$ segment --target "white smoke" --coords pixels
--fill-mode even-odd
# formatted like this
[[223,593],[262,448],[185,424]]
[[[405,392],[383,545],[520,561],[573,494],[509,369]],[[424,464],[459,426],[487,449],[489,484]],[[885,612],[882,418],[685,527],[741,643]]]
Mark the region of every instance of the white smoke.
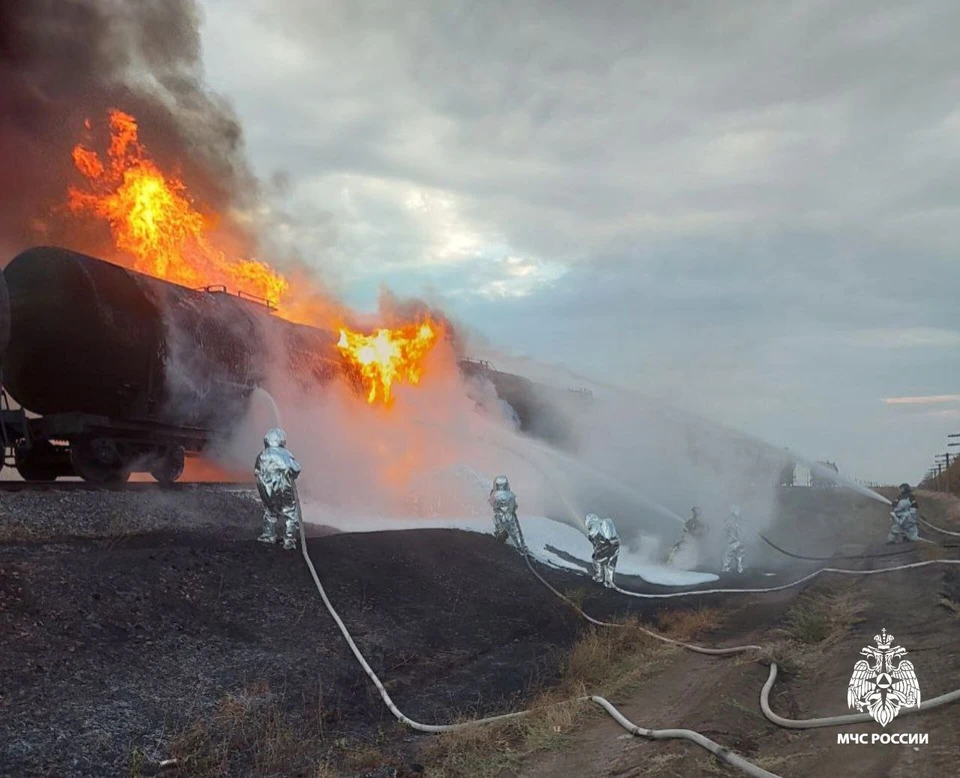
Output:
[[[531,376],[540,382],[538,390],[573,441],[571,451],[521,433],[516,413],[498,397],[492,383],[481,377],[463,378],[452,345],[443,342],[430,355],[421,386],[393,385],[394,405],[389,408],[368,404],[365,397],[339,379],[320,386],[289,374],[286,360],[278,357],[270,370],[266,396],[252,398],[246,417],[220,449],[230,466],[250,470],[266,430],[275,424],[274,400],[291,449],[303,465],[300,489],[308,522],[312,512],[333,511],[359,522],[365,518],[468,517],[487,514],[486,493],[495,475],[507,474],[518,497],[521,515],[544,515],[581,528],[583,515],[590,512],[613,518],[625,545],[649,562],[663,562],[695,504],[709,533],[699,544],[689,544],[675,560],[675,566],[689,568],[718,561],[725,545],[724,521],[732,506],[740,506],[745,535],[755,538],[777,519],[779,476],[791,453],[634,393],[620,391],[529,362],[519,366],[498,355],[494,367]],[[567,390],[585,386],[593,393],[591,399]]]
[[[515,437],[515,420],[506,416],[493,388],[479,379],[463,380],[456,367],[456,358],[449,344],[441,342],[427,360],[424,379],[419,387],[393,384],[393,406],[369,405],[364,397],[340,380],[307,388],[286,373],[279,361],[272,368],[266,389],[277,404],[290,449],[304,466],[299,488],[306,507],[314,503],[358,517],[407,517],[474,516],[487,511],[485,481],[502,471],[508,473],[526,511],[541,514],[545,506],[543,477],[534,467],[496,442],[504,436]],[[222,449],[232,464],[252,463],[261,445],[270,406],[263,402],[258,410],[255,403]]]

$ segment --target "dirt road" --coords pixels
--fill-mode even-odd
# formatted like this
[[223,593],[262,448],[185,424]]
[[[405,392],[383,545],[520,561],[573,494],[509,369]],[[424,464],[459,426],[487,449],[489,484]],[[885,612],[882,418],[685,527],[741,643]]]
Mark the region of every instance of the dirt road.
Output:
[[[957,706],[895,719],[885,730],[875,724],[798,731],[778,728],[764,719],[758,704],[759,692],[769,672],[766,664],[750,661],[718,661],[687,652],[677,652],[668,666],[638,692],[615,702],[635,723],[651,728],[684,727],[699,731],[771,771],[788,778],[811,776],[844,776],[870,778],[954,775],[960,758],[960,730]],[[907,651],[914,664],[924,700],[960,687],[960,665],[954,648],[960,641],[960,577],[952,568],[928,567],[920,569],[860,578],[823,578],[799,595],[767,595],[741,602],[741,624],[720,631],[725,642],[779,643],[792,634],[810,632],[821,623],[814,616],[818,608],[837,608],[837,622],[823,641],[798,644],[797,666],[779,676],[770,704],[782,716],[801,719],[847,714],[846,689],[861,647],[873,644],[873,636],[885,627]],[[536,778],[566,774],[591,778],[603,776],[680,776],[739,775],[687,742],[651,742],[623,737],[623,731],[606,718],[597,717],[593,725],[572,737],[564,752],[531,758],[519,775]],[[860,532],[863,553],[891,551],[884,543],[887,525],[883,506],[863,503],[846,518],[825,502],[814,523],[811,546],[821,545],[830,534],[848,539],[844,552],[857,547],[851,538]],[[929,745],[837,744],[837,732],[880,733],[928,733]],[[942,527],[960,531],[960,502],[920,493],[921,510]],[[909,562],[933,555],[921,552],[902,558]],[[874,560],[873,568],[891,564],[890,559]],[[832,534],[829,526],[843,522]],[[780,607],[780,618],[770,616]]]

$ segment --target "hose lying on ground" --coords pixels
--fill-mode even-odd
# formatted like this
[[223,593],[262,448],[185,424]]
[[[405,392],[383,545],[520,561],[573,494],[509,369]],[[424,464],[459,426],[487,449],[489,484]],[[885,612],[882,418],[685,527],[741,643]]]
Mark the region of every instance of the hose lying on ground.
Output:
[[683,729],[652,730],[639,727],[623,717],[618,710],[602,697],[593,696],[589,699],[602,707],[625,729],[635,735],[655,740],[680,738],[687,739],[708,750],[720,759],[752,776],[777,776],[749,762],[695,731]]
[[855,570],[840,568],[825,567],[817,570],[792,582],[773,587],[759,588],[723,588],[691,590],[680,592],[658,593],[644,593],[625,590],[615,585],[614,589],[624,595],[641,598],[659,599],[694,596],[699,595],[737,593],[770,593],[788,589],[813,579],[825,573],[845,575],[874,575],[940,564],[945,565],[960,565],[960,560],[950,559],[938,559],[915,562],[907,564],[870,570]]
[[[430,733],[441,733],[505,721],[530,715],[534,710],[526,710],[454,724],[442,725],[423,724],[408,717],[395,705],[378,677],[363,656],[326,594],[309,554],[302,518],[299,529],[302,554],[318,591],[328,611],[333,618],[358,662],[378,691],[384,703],[397,720],[415,730]],[[605,698],[598,696],[588,696],[574,699],[557,705],[580,701],[589,701],[600,706],[622,727],[633,735],[657,740],[666,739],[686,739],[709,751],[723,761],[739,769],[753,778],[781,778],[775,774],[754,765],[697,732],[684,729],[654,730],[639,727],[628,720]]]
[[920,522],[929,528],[944,535],[955,537],[960,537],[960,532],[953,531],[944,529],[931,523],[921,515],[918,518]]
[[[810,719],[796,720],[784,718],[778,715],[769,706],[769,696],[777,677],[778,669],[777,663],[772,661],[768,677],[760,692],[760,706],[767,719],[781,727],[795,729],[809,729],[862,723],[866,723],[874,720],[870,713],[861,713]],[[960,700],[960,689],[956,690],[922,702],[919,707],[902,707],[899,716],[933,709]]]
[[[420,732],[439,733],[486,725],[527,716],[535,711],[529,709],[455,724],[439,725],[422,724],[406,716],[394,703],[380,680],[363,656],[326,594],[309,554],[302,518],[299,527],[302,554],[321,598],[358,662],[371,680],[385,704],[398,721]],[[653,730],[640,727],[627,719],[605,698],[593,695],[574,699],[558,705],[587,700],[602,707],[618,724],[633,735],[655,740],[670,739],[686,739],[709,751],[723,761],[756,778],[780,778],[775,774],[762,769],[695,731],[684,729]],[[613,587],[621,593],[631,596],[657,598],[726,592],[770,592],[784,590],[826,572],[855,575],[867,575],[921,567],[933,564],[960,564],[960,560],[930,560],[876,570],[849,570],[834,568],[822,568],[790,584],[760,589],[719,589],[657,594],[642,594]],[[871,716],[863,714],[797,721],[780,718],[769,708],[769,694],[777,675],[777,664],[772,662],[768,679],[761,691],[760,704],[765,716],[775,724],[789,728],[811,728],[870,721]],[[714,655],[728,655],[761,648],[754,645],[713,649],[683,643],[642,628],[635,627],[653,638],[700,653]],[[590,623],[601,626],[622,628],[632,626],[600,621],[590,616],[546,581],[534,568],[525,550],[521,551],[528,568],[548,589],[571,606]],[[924,710],[946,704],[960,698],[960,689],[925,702],[919,709]],[[298,512],[302,515],[297,495]]]
[[762,646],[754,645],[747,645],[723,648],[709,648],[685,643],[665,636],[636,625],[602,621],[590,616],[571,600],[545,580],[533,566],[527,553],[521,552],[524,559],[530,570],[537,579],[556,596],[565,602],[587,621],[598,626],[618,628],[629,628],[636,629],[657,640],[684,648],[694,652],[709,655],[721,656],[737,654],[752,650],[761,650]]
[[[899,556],[911,553],[917,550],[918,546],[912,546],[899,550],[857,555],[836,555],[828,557],[819,557],[802,555],[784,549],[776,544],[764,535],[760,533],[760,538],[777,552],[789,557],[806,561],[832,561],[869,559]],[[936,544],[943,548],[956,548],[960,546],[956,544]],[[920,541],[930,542],[921,537]]]

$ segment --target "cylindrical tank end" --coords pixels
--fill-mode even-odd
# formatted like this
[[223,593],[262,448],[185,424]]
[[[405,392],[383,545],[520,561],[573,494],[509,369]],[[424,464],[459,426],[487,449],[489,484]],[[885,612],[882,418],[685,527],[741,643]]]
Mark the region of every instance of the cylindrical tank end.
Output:
[[2,363],[2,358],[9,342],[11,323],[10,305],[8,291],[4,275],[0,271],[0,363]]

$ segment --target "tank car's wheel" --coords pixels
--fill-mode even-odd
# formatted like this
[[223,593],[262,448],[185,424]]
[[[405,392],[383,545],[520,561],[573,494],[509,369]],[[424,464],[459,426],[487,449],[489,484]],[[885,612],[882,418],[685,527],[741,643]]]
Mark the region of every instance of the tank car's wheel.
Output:
[[25,441],[21,441],[14,447],[14,454],[15,466],[18,472],[24,480],[38,482],[50,482],[56,480],[59,474],[58,469],[52,466],[50,462],[50,453],[54,446],[47,441],[40,441],[29,447]]
[[129,466],[114,443],[105,439],[83,439],[71,442],[70,457],[75,473],[88,482],[100,484],[118,484],[126,482],[130,475]]
[[185,459],[185,452],[183,446],[174,446],[161,452],[157,460],[150,470],[151,476],[162,485],[170,486],[183,474]]

